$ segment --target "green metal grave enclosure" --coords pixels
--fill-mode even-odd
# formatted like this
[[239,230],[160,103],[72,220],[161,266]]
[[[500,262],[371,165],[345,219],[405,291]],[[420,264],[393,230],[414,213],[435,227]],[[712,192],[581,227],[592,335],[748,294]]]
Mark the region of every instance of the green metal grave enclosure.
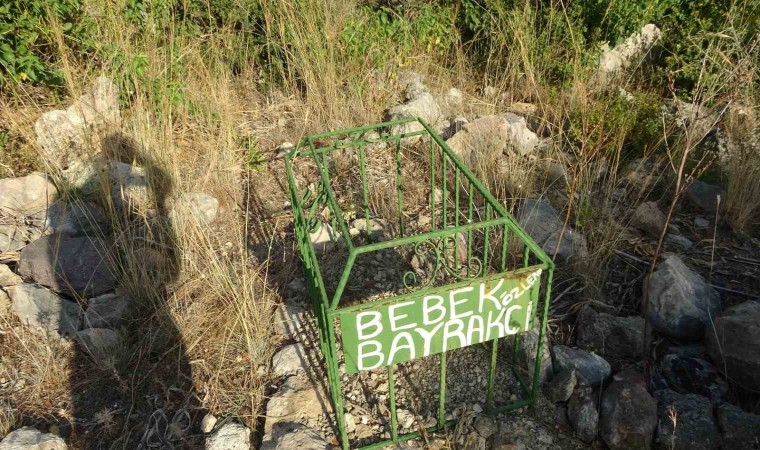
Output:
[[[493,414],[532,405],[538,389],[541,355],[546,330],[554,265],[552,261],[526,233],[429,125],[419,118],[397,121],[308,136],[285,159],[297,241],[303,262],[307,287],[313,304],[336,424],[343,450],[350,447],[345,421],[341,374],[346,372],[346,365],[341,360],[341,333],[336,324],[343,314],[419,298],[479,282],[520,276],[530,271],[542,270],[537,289],[531,295],[536,305],[528,322],[538,321],[538,340],[531,379],[512,364],[513,375],[521,386],[522,398],[497,404],[494,393],[499,387],[495,385],[499,338],[489,340],[490,364],[487,383],[486,411]],[[353,273],[358,261],[379,251],[406,251],[411,256],[429,253],[433,259],[421,268],[404,268],[401,286],[391,294],[369,299],[356,294],[354,286],[368,283]],[[389,425],[391,438],[361,448],[376,449],[418,437],[420,431],[400,435],[396,408],[395,363],[388,366],[389,417],[385,423]],[[439,394],[436,425],[424,431],[433,433],[453,424],[445,422],[447,355],[445,349],[440,354]],[[343,259],[325,259],[325,252],[311,244],[310,234],[326,226],[337,235],[332,249],[343,254]],[[389,220],[385,232],[374,230],[372,219],[379,218],[374,206],[383,200]],[[348,221],[352,215],[366,224],[362,233],[350,232]],[[334,276],[325,273],[326,264],[337,268]],[[374,167],[381,155],[389,167]],[[354,184],[337,181],[340,176],[353,178]],[[512,362],[520,334],[514,334]],[[348,196],[340,186],[350,186]],[[539,288],[543,302],[539,307]],[[430,221],[420,219],[423,213]]]

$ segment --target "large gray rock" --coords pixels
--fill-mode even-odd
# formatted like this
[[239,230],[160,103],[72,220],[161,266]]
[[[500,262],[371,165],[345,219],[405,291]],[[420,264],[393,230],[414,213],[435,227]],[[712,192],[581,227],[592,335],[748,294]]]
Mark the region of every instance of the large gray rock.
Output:
[[561,345],[556,345],[553,347],[554,359],[554,368],[556,372],[574,369],[592,386],[596,386],[606,381],[611,376],[611,368],[608,362],[598,355],[592,352],[588,352],[584,350],[571,348]]
[[15,218],[38,213],[43,211],[57,199],[58,195],[58,191],[54,184],[42,173],[36,172],[23,177],[0,179],[0,212]]
[[48,433],[43,433],[32,427],[23,427],[12,432],[6,435],[0,443],[0,450],[67,450],[67,446],[65,442],[61,437]]
[[75,334],[79,327],[79,321],[81,309],[77,303],[62,298],[45,288],[33,284],[22,283],[7,289],[12,301],[12,309],[21,322],[27,325],[39,328],[48,333],[62,336]]
[[88,300],[87,307],[82,322],[82,328],[117,328],[122,324],[128,313],[130,303],[129,298],[123,295],[113,293],[109,293]]
[[716,401],[722,398],[727,390],[727,385],[720,377],[717,370],[706,361],[696,357],[686,357],[673,354],[669,354],[664,356],[659,365],[661,374],[671,389],[680,393],[695,393],[712,399]]
[[[424,84],[420,75],[416,74],[410,74],[407,81],[405,89],[405,97],[406,101],[389,109],[386,114],[386,121],[394,121],[407,118],[420,118],[434,128],[444,120],[444,115],[440,106]],[[423,126],[417,122],[408,123],[391,127],[391,133],[395,134],[408,133],[423,130]],[[420,137],[405,138],[402,142],[410,144],[419,141]]]
[[587,350],[594,351],[602,355],[619,358],[637,358],[643,356],[645,352],[644,325],[644,319],[638,316],[624,317],[619,317],[604,313],[599,313],[590,307],[586,307],[581,310],[576,322],[576,341],[577,345]]
[[614,375],[613,381],[606,389],[602,398],[600,417],[600,436],[610,449],[647,449],[651,447],[651,443],[658,420],[657,415],[657,402],[647,391],[643,375],[629,371]]
[[60,200],[51,205],[46,211],[37,215],[38,220],[41,222],[41,228],[55,232],[68,234],[76,236],[102,236],[108,233],[110,226],[109,222],[102,208],[92,203],[79,201],[67,202]]
[[722,442],[723,448],[730,449],[741,449],[758,448],[760,441],[760,416],[748,413],[735,406],[724,403],[717,408],[717,415],[719,428],[723,431]]
[[568,402],[568,417],[579,438],[586,443],[590,443],[594,441],[598,432],[599,420],[599,415],[597,410],[596,401],[590,388],[586,387],[577,387],[575,391]]
[[649,307],[647,313],[654,330],[677,339],[698,339],[704,336],[705,326],[715,319],[720,309],[720,296],[701,276],[686,266],[677,255],[670,255],[658,268],[653,274],[649,286]]
[[707,341],[708,352],[719,370],[725,370],[726,377],[744,387],[756,391],[760,390],[760,303],[753,301],[747,301],[726,310],[723,316],[717,318],[713,325],[708,325],[705,330]]
[[22,250],[18,268],[20,275],[25,278],[30,278],[40,284],[58,292],[70,295],[95,296],[113,290],[116,284],[112,261],[113,255],[109,255],[110,245],[98,238],[78,237],[57,233],[39,238]]
[[274,426],[271,433],[265,436],[262,443],[261,450],[327,450],[335,448],[327,443],[321,435],[314,430],[306,426],[296,422],[281,422]]
[[101,150],[100,145],[101,134],[111,129],[117,129],[120,124],[120,115],[118,103],[118,90],[115,84],[105,77],[99,77],[94,82],[90,89],[86,92],[66,110],[56,110],[45,113],[35,122],[35,130],[37,137],[37,143],[40,147],[46,160],[54,165],[58,169],[67,169],[89,159],[93,155]]
[[659,426],[656,434],[655,441],[658,447],[676,450],[701,449],[715,449],[719,447],[720,438],[713,416],[713,410],[711,402],[707,398],[693,394],[680,394],[666,389],[655,393],[658,403]]
[[97,360],[105,360],[116,354],[122,342],[120,334],[115,330],[104,328],[87,328],[77,333],[76,338],[82,348],[94,358]]
[[719,207],[725,204],[727,199],[727,194],[722,188],[697,180],[688,186],[685,191],[685,197],[695,206],[704,211],[712,213],[717,212]]
[[250,429],[244,425],[230,422],[220,427],[210,436],[205,440],[205,450],[250,450],[251,446]]
[[569,226],[564,227],[564,221],[553,207],[546,200],[539,200],[527,199],[523,204],[518,220],[519,224],[550,257],[556,253],[556,260],[567,262],[577,259],[585,259],[588,255],[587,243],[583,236]]
[[654,238],[659,238],[666,225],[666,217],[659,209],[656,202],[646,202],[639,205],[634,212],[632,219],[632,225],[637,228],[645,232]]
[[483,165],[491,165],[503,158],[504,152],[510,152],[522,156],[530,154],[534,151],[539,142],[538,136],[528,128],[525,118],[511,113],[500,115],[485,116],[463,125],[462,130],[451,137],[447,142],[450,148],[468,164],[472,167],[483,167]]

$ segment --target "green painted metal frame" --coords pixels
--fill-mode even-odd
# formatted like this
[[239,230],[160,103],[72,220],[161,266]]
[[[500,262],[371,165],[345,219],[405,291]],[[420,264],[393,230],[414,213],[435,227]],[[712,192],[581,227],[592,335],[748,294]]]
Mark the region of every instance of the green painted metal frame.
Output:
[[[482,279],[488,275],[488,242],[490,230],[495,227],[504,227],[501,242],[501,268],[496,273],[513,274],[519,271],[508,271],[506,266],[509,232],[524,244],[522,270],[544,269],[544,299],[540,314],[539,334],[532,380],[529,384],[515,367],[516,353],[512,354],[512,368],[526,398],[498,406],[494,405],[494,388],[499,339],[492,340],[490,367],[487,392],[487,412],[494,414],[534,404],[538,388],[541,356],[546,331],[554,263],[517,223],[431,127],[418,117],[402,120],[307,136],[285,159],[297,242],[302,256],[306,282],[313,305],[318,328],[321,350],[325,359],[330,395],[343,450],[349,448],[344,412],[334,320],[341,311],[365,307],[370,303],[340,307],[341,299],[357,256],[385,249],[440,240],[444,243],[453,238],[454,251],[457,251],[459,233],[467,233],[468,276],[475,277],[445,286],[423,287],[414,291],[414,295],[424,295]],[[330,182],[326,157],[330,152],[358,148],[362,186],[363,209],[367,233],[371,234],[366,154],[368,147],[382,142],[395,144],[397,202],[400,238],[361,245],[353,243]],[[429,137],[430,155],[430,207],[432,231],[410,236],[404,236],[403,204],[402,141],[417,137]],[[348,250],[348,259],[332,298],[328,295],[316,253],[308,235],[320,225],[315,213],[320,204],[330,208],[333,229],[338,230]],[[362,448],[366,450],[381,448],[422,436],[420,431],[399,435],[396,408],[394,366],[388,368],[391,438]],[[319,170],[320,180],[315,193],[308,189],[300,193],[294,174],[295,159],[310,156]],[[424,431],[436,433],[455,422],[445,421],[446,351],[440,354],[440,390],[437,424]],[[476,230],[484,233],[483,254],[480,273],[471,274],[469,260],[473,253],[473,234]],[[444,198],[441,211],[442,227],[436,230],[436,162],[441,163],[441,185]],[[454,224],[448,224],[447,198],[448,186],[447,173],[450,165],[454,170]],[[465,179],[468,184],[468,223],[460,225],[460,186]],[[485,204],[485,220],[478,222],[473,221],[474,192],[480,194]],[[394,134],[376,134],[382,131],[417,122],[419,130]],[[349,137],[327,146],[318,146],[322,139],[337,139]],[[372,301],[371,304],[392,301],[400,297]],[[513,349],[517,347],[520,334],[516,334]],[[530,266],[531,255],[538,261]],[[436,159],[436,149],[441,154],[440,161]]]

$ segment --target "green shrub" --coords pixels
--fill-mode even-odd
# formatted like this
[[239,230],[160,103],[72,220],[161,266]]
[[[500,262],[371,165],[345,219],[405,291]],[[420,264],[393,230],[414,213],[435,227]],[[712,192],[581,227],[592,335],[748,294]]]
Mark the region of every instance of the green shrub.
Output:
[[61,77],[55,66],[57,51],[55,47],[52,26],[58,24],[68,45],[82,54],[91,48],[89,29],[93,23],[83,14],[80,0],[5,0],[0,6],[0,87],[8,83],[30,82],[51,85],[60,85]]

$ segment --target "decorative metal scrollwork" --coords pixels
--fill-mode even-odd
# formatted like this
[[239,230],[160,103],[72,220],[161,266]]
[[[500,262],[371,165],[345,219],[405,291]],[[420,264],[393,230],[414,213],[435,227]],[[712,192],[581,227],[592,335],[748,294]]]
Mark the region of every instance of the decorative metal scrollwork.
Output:
[[[471,255],[467,256],[467,244],[455,236],[447,236],[447,237],[420,242],[415,244],[411,263],[413,268],[403,274],[403,282],[405,287],[409,289],[426,287],[431,285],[436,279],[450,277],[459,281],[480,276],[483,269],[482,259]],[[420,281],[421,276],[425,276],[424,281]]]

